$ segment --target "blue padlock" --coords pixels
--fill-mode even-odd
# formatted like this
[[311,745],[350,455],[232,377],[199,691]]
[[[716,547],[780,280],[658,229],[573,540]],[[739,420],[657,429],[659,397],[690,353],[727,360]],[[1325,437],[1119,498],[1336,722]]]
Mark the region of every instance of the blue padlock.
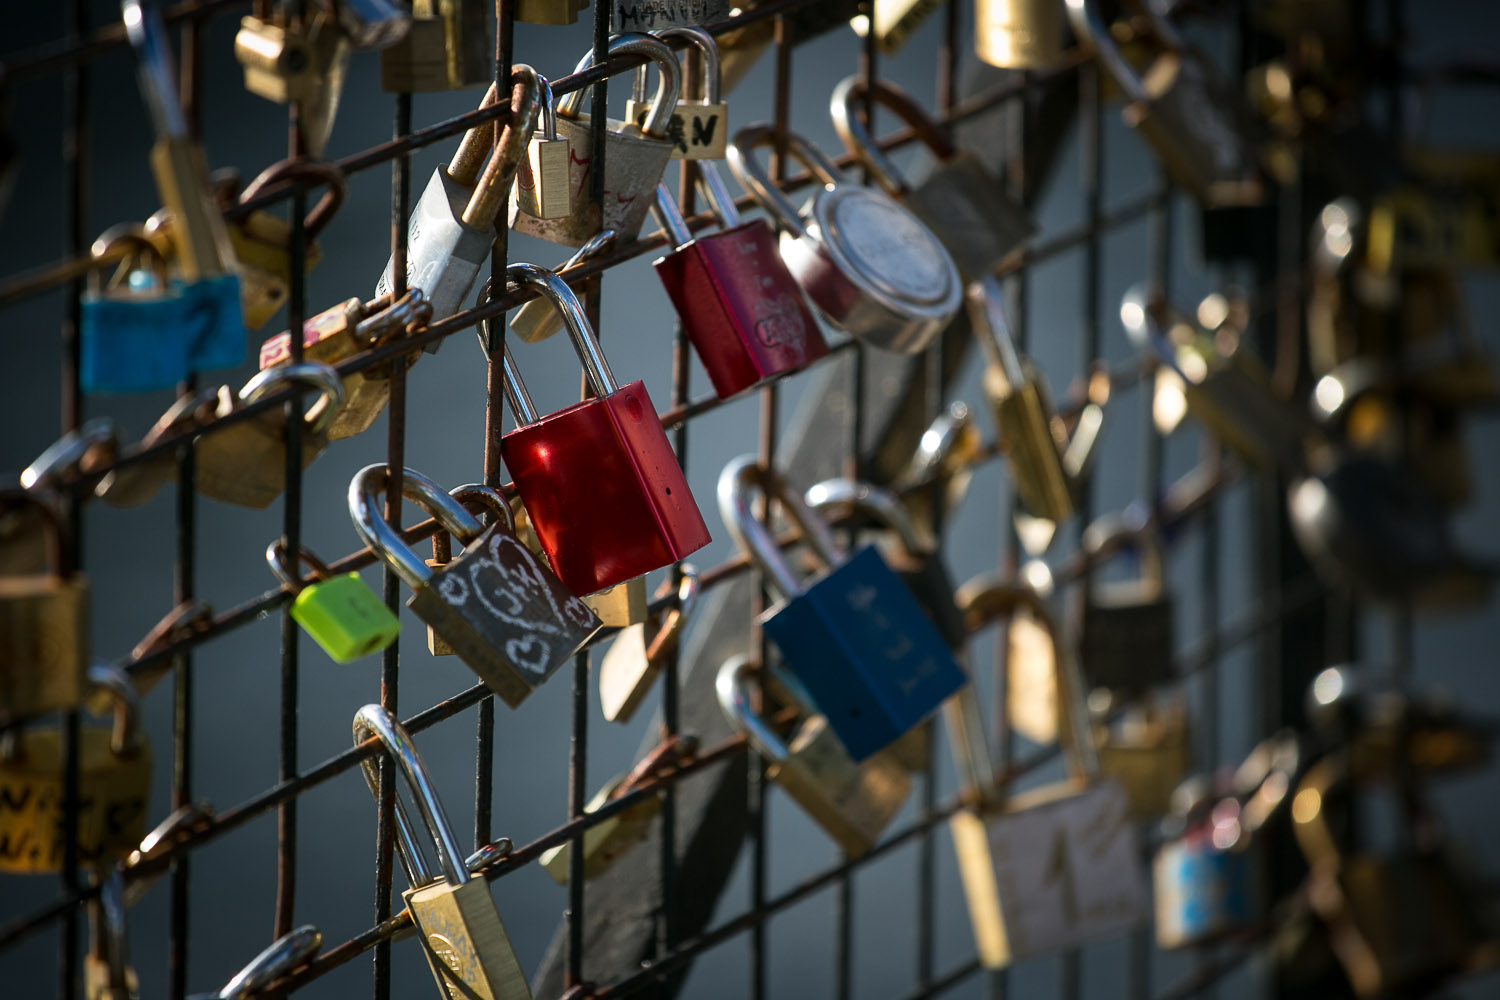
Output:
[[[803,685],[854,761],[864,760],[922,722],[966,682],[966,676],[915,597],[870,545],[847,557],[835,546],[830,529],[774,471],[764,468],[745,455],[726,466],[718,482],[718,497],[723,520],[739,544],[765,573],[769,584],[783,599],[761,616],[760,623],[781,652],[787,670]],[[785,515],[800,528],[803,541],[826,569],[805,584],[791,569],[767,529],[753,516],[752,501],[757,492],[778,500]]]
[[1224,844],[1221,826],[1210,821],[1191,826],[1181,837],[1164,842],[1154,858],[1153,869],[1157,945],[1166,949],[1205,944],[1253,925],[1255,914],[1253,856],[1247,848],[1242,835],[1234,844]]

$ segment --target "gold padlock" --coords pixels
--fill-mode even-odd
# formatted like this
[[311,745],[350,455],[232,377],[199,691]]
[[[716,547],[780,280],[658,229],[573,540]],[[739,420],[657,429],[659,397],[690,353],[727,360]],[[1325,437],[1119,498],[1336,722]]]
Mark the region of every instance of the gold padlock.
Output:
[[[230,226],[229,233],[239,263],[242,309],[247,329],[257,329],[265,325],[286,302],[291,278],[291,223],[262,210],[256,210],[240,222]],[[327,190],[305,217],[303,229],[304,247],[304,274],[309,273],[321,261],[321,251],[315,240],[345,200],[346,186],[342,171],[332,163],[299,160],[282,160],[263,171],[239,194],[241,204],[256,197],[266,188],[279,182],[309,182],[324,186]]]
[[521,22],[557,26],[563,26],[575,24],[581,11],[589,9],[589,0],[516,0],[514,19]]
[[[541,95],[541,128],[533,132],[528,144],[526,159],[521,163],[516,177],[515,188],[518,211],[539,219],[564,219],[571,213],[573,192],[570,185],[571,141],[558,133],[555,100],[550,83],[543,75],[537,74]],[[607,233],[613,235],[613,230],[607,230],[585,243],[572,260],[587,259],[580,256],[591,246],[598,248],[597,242]],[[526,305],[541,309],[545,315],[556,316],[556,311],[543,299],[537,298]],[[552,330],[560,328],[560,321],[553,321]],[[522,335],[528,341],[542,337],[529,338]]]
[[[442,873],[438,878],[430,875],[417,835],[404,808],[397,799],[397,848],[412,884],[402,895],[422,940],[428,963],[444,996],[477,1000],[532,1000],[532,994],[501,921],[485,877],[470,877],[462,852],[410,735],[386,708],[373,704],[362,707],[354,717],[353,736],[356,746],[372,736],[378,739],[411,793],[437,854]],[[373,794],[378,794],[378,775],[373,758],[363,761],[364,774]]]
[[[0,512],[27,511],[26,517],[47,543],[50,566],[40,572],[0,575],[0,724],[77,706],[84,693],[84,681],[89,659],[89,586],[83,574],[68,569],[68,543],[60,515],[50,502],[31,494],[18,491],[0,495]],[[40,740],[47,734],[35,733],[30,735]]]
[[1093,730],[1102,774],[1117,780],[1125,791],[1133,819],[1153,822],[1168,813],[1173,792],[1190,768],[1191,749],[1186,707],[1179,699],[1161,707],[1148,698],[1126,708],[1123,718],[1112,724],[1097,722]]
[[911,782],[908,770],[885,749],[857,764],[850,758],[823,715],[804,712],[790,741],[786,740],[768,720],[772,715],[764,707],[757,712],[754,702],[766,696],[757,679],[758,668],[744,655],[732,658],[721,667],[716,680],[717,699],[732,723],[745,731],[753,747],[768,760],[767,772],[835,841],[849,859],[865,855],[899,811],[909,795]]
[[[627,627],[618,634],[600,662],[598,669],[601,709],[606,720],[624,724],[629,722],[654,684],[664,662],[675,650],[696,605],[700,588],[696,569],[683,562],[675,602],[657,616]],[[674,590],[669,577],[658,587],[657,598],[664,597]]]
[[[589,880],[604,872],[646,836],[654,819],[660,814],[660,799],[653,795],[588,827],[584,835],[584,879]],[[697,753],[698,738],[691,734],[678,734],[659,744],[629,771],[607,783],[584,809],[585,813],[595,812],[606,803],[631,793],[643,785],[691,761]],[[571,842],[565,842],[543,852],[540,864],[557,883],[566,885],[569,879]]]
[[244,68],[246,90],[275,103],[300,102],[298,126],[309,156],[321,158],[336,114],[351,53],[350,41],[332,17],[316,9],[302,27],[290,28],[250,16],[243,18],[235,40],[235,55]]
[[479,0],[412,0],[410,29],[402,40],[380,51],[381,89],[387,92],[431,92],[460,90],[489,84],[493,79],[488,42],[492,38],[485,4]]
[[996,67],[1014,69],[1041,69],[1055,64],[1062,56],[1063,22],[1063,6],[1051,0],[978,0],[976,7],[975,51],[981,61]]

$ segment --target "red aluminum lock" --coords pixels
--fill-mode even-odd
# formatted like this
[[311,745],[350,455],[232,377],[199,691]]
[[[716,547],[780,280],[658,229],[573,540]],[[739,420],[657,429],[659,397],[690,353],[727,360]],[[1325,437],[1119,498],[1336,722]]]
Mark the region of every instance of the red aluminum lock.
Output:
[[535,532],[555,572],[574,593],[589,595],[679,560],[710,542],[709,533],[642,381],[618,388],[580,303],[566,283],[549,270],[530,263],[515,263],[505,269],[508,287],[531,287],[551,302],[559,312],[596,396],[540,418],[507,350],[503,362],[506,393],[519,424],[502,438],[503,456]]
[[724,226],[724,231],[694,237],[664,184],[657,184],[656,216],[677,248],[653,263],[671,299],[720,399],[726,399],[777,374],[797,369],[827,354],[828,348],[796,282],[779,256],[775,234],[763,219],[743,222],[711,161],[701,161],[699,173],[703,190]]

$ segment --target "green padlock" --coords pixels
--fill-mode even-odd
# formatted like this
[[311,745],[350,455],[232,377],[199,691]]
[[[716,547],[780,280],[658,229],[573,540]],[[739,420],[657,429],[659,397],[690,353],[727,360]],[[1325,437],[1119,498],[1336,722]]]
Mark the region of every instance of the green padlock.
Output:
[[385,648],[393,642],[401,629],[398,618],[363,581],[356,571],[336,576],[306,545],[299,548],[300,562],[312,570],[312,582],[302,578],[287,563],[286,552],[281,539],[269,544],[266,553],[267,562],[278,578],[296,591],[290,615],[323,649],[337,663],[348,663]]

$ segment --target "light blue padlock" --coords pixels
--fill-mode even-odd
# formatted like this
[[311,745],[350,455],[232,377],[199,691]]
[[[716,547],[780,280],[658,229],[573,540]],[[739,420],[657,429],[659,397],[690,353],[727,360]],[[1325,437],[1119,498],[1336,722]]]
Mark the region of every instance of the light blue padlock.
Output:
[[1157,943],[1163,950],[1204,944],[1252,925],[1255,914],[1253,856],[1241,838],[1232,844],[1223,844],[1222,829],[1210,822],[1191,827],[1180,837],[1161,844],[1153,863]]
[[[830,529],[778,475],[745,456],[731,462],[719,477],[718,492],[721,514],[731,534],[767,576],[767,583],[784,598],[762,616],[760,623],[780,651],[788,671],[801,682],[854,761],[864,760],[922,722],[966,683],[966,675],[914,595],[871,546],[845,557],[835,546]],[[756,492],[777,500],[786,516],[801,529],[802,541],[825,568],[822,574],[804,583],[786,562],[770,533],[754,515],[751,502]]]

